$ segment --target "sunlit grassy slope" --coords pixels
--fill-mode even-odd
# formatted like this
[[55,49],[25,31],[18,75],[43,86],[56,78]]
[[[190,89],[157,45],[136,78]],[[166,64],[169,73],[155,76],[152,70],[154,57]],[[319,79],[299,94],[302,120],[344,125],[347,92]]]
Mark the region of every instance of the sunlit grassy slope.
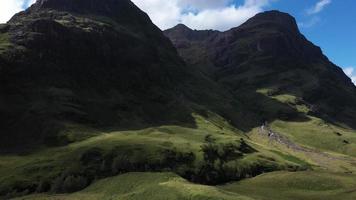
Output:
[[275,172],[258,176],[254,178],[236,183],[229,184],[220,188],[222,189],[240,194],[244,194],[252,198],[260,200],[335,200],[352,200],[356,198],[356,179],[355,175],[344,174],[340,173],[316,172],[309,171],[307,172],[297,172],[293,173],[281,172]]
[[66,200],[81,200],[85,199],[90,200],[94,199],[109,200],[139,200],[143,199],[166,200],[207,200],[288,200],[352,200],[356,198],[356,177],[353,175],[348,175],[337,173],[313,172],[309,171],[307,172],[274,172],[266,174],[250,179],[221,186],[205,186],[190,183],[178,176],[171,173],[130,173],[119,176],[98,181],[82,191],[67,195],[35,195],[19,198],[16,200],[57,200],[61,199]]
[[[69,192],[65,189],[56,188],[58,184],[64,186],[66,178],[72,176],[85,178],[82,187],[97,179],[133,171],[172,171],[192,181],[212,184],[249,177],[265,172],[279,170],[302,170],[306,168],[305,164],[292,156],[286,160],[285,155],[279,154],[262,146],[249,142],[247,137],[232,128],[221,118],[217,117],[209,119],[196,115],[197,128],[189,128],[177,126],[164,126],[133,131],[117,131],[99,132],[96,136],[61,147],[47,148],[24,155],[4,155],[0,157],[0,183],[1,193],[10,196],[44,191]],[[215,141],[213,145],[220,154],[225,154],[231,147],[233,152],[227,155],[232,158],[225,158],[224,162],[215,159],[213,168],[218,174],[210,174],[211,169],[204,173],[206,165],[205,155],[202,149],[208,137]],[[241,141],[247,141],[253,150],[249,153],[241,149]],[[215,176],[218,180],[213,180]]]
[[18,199],[26,200],[46,200],[44,199],[55,200],[59,199],[68,200],[98,200],[96,199],[105,200],[141,200],[145,199],[164,200],[187,200],[191,199],[202,200],[252,200],[251,198],[225,191],[216,187],[199,185],[190,183],[176,175],[171,173],[129,173],[127,174],[98,181],[83,191],[69,195],[36,195]]
[[[356,180],[356,166],[354,142],[356,137],[353,130],[328,123],[318,118],[309,116],[307,120],[298,122],[277,120],[269,122],[270,129],[287,139],[288,144],[274,140],[260,133],[262,127],[257,127],[246,133],[234,128],[222,117],[213,113],[204,116],[193,114],[197,127],[172,126],[163,126],[127,131],[108,130],[104,131],[89,130],[77,128],[62,134],[71,139],[72,143],[61,147],[43,148],[25,155],[1,155],[0,160],[0,187],[5,199],[33,193],[43,193],[38,195],[25,196],[18,199],[124,199],[194,199],[214,199],[297,200],[340,200],[355,198]],[[222,164],[219,160],[214,161],[213,174],[201,174],[207,162],[203,149],[208,140],[212,140],[219,155],[223,154],[228,148],[236,146],[237,157],[232,157]],[[59,185],[65,185],[66,179],[70,177],[85,177],[85,184],[66,194],[54,194],[69,192],[64,189],[58,189],[55,182],[59,180]],[[308,109],[306,105],[292,103],[297,99],[289,95],[272,96],[290,107],[301,106],[301,113]],[[206,186],[203,182],[221,176],[225,177],[219,182],[211,182],[214,186]],[[252,148],[251,152],[241,150],[242,141]],[[261,173],[265,174],[251,178]]]

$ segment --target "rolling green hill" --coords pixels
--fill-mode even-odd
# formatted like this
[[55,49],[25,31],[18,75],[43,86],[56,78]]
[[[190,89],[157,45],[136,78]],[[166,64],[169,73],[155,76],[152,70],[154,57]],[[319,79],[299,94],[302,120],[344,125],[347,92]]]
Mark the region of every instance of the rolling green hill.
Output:
[[310,200],[351,200],[356,197],[355,188],[355,176],[340,174],[333,174],[321,172],[301,172],[295,173],[277,172],[263,175],[237,183],[233,183],[218,187],[197,185],[190,183],[175,175],[170,173],[130,173],[112,178],[101,180],[82,191],[68,195],[34,195],[16,199],[17,200],[55,200],[59,199],[68,200],[90,199],[115,200],[136,200],[145,199],[186,200],[191,199],[204,200],[208,199],[215,200],[293,200],[297,199]]

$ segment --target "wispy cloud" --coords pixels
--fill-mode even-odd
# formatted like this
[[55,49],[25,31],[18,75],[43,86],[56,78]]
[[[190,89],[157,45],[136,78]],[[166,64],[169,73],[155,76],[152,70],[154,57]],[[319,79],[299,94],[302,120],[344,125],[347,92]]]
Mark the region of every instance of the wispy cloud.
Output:
[[4,23],[8,21],[15,13],[19,12],[35,2],[35,0],[0,0],[0,23]]
[[309,28],[313,27],[323,20],[317,15],[325,9],[325,7],[332,3],[332,0],[319,0],[315,5],[310,8],[306,9],[306,14],[307,18],[305,21],[298,23],[299,27],[302,28]]
[[346,67],[348,68],[344,68],[344,73],[351,78],[352,82],[356,85],[356,72],[354,67]]
[[302,28],[308,28],[312,27],[321,21],[321,18],[319,17],[313,17],[307,21],[302,22],[298,23],[299,27]]
[[316,3],[313,7],[308,9],[307,12],[310,15],[316,14],[321,12],[326,6],[332,3],[332,0],[320,0],[320,1]]
[[209,29],[226,30],[241,24],[254,15],[262,11],[265,6],[268,5],[271,0],[245,0],[241,4],[236,4],[234,0],[133,0],[134,3],[149,15],[155,24],[162,29],[166,29],[174,26],[179,23],[183,23],[188,26],[194,29]]

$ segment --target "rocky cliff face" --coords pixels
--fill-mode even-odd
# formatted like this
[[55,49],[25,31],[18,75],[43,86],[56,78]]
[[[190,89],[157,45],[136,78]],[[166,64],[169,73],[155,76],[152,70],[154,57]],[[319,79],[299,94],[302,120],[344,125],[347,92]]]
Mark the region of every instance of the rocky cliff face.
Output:
[[[268,11],[257,15],[238,27],[225,32],[211,31],[198,31],[190,29],[181,25],[165,31],[166,36],[168,36],[177,48],[181,56],[191,65],[208,75],[216,81],[228,88],[242,101],[258,101],[250,98],[255,91],[267,90],[270,96],[283,95],[292,95],[305,102],[310,109],[310,113],[335,122],[346,123],[353,127],[356,121],[355,115],[356,111],[356,89],[349,78],[343,73],[342,69],[331,63],[318,47],[309,42],[299,31],[295,19],[288,14],[277,11]],[[269,111],[260,113],[270,119]],[[258,106],[265,107],[264,103]]]
[[112,126],[127,127],[156,123],[173,119],[171,111],[180,106],[176,101],[176,96],[180,96],[180,86],[184,81],[187,75],[187,69],[171,43],[156,26],[152,24],[148,16],[137,8],[133,3],[127,0],[39,0],[31,8],[14,16],[7,24],[1,25],[0,30],[0,126],[2,130],[0,136],[1,146],[7,150],[9,146],[17,148],[24,145],[19,143],[38,143],[54,136],[69,124],[78,123],[98,127],[108,127]]

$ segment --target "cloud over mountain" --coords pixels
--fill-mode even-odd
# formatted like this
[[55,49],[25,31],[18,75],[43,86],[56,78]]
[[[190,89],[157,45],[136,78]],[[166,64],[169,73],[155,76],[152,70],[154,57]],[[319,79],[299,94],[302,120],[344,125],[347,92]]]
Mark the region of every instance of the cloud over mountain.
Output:
[[0,3],[0,23],[4,23],[8,21],[14,14],[15,13],[19,12],[30,5],[34,3],[37,0],[1,0]]
[[238,26],[249,18],[262,11],[264,6],[268,5],[269,0],[246,0],[241,4],[237,4],[230,0],[198,0],[194,1],[186,0],[132,0],[136,5],[149,14],[149,15],[155,24],[162,29],[166,29],[174,26],[179,23],[185,24],[191,28],[196,29],[209,29],[226,30],[232,27]]
[[320,12],[327,6],[333,2],[330,0],[321,0],[319,1],[311,8],[306,12],[310,15],[315,14],[316,14]]
[[348,67],[344,69],[345,74],[351,78],[352,82],[356,85],[356,72],[353,67]]

